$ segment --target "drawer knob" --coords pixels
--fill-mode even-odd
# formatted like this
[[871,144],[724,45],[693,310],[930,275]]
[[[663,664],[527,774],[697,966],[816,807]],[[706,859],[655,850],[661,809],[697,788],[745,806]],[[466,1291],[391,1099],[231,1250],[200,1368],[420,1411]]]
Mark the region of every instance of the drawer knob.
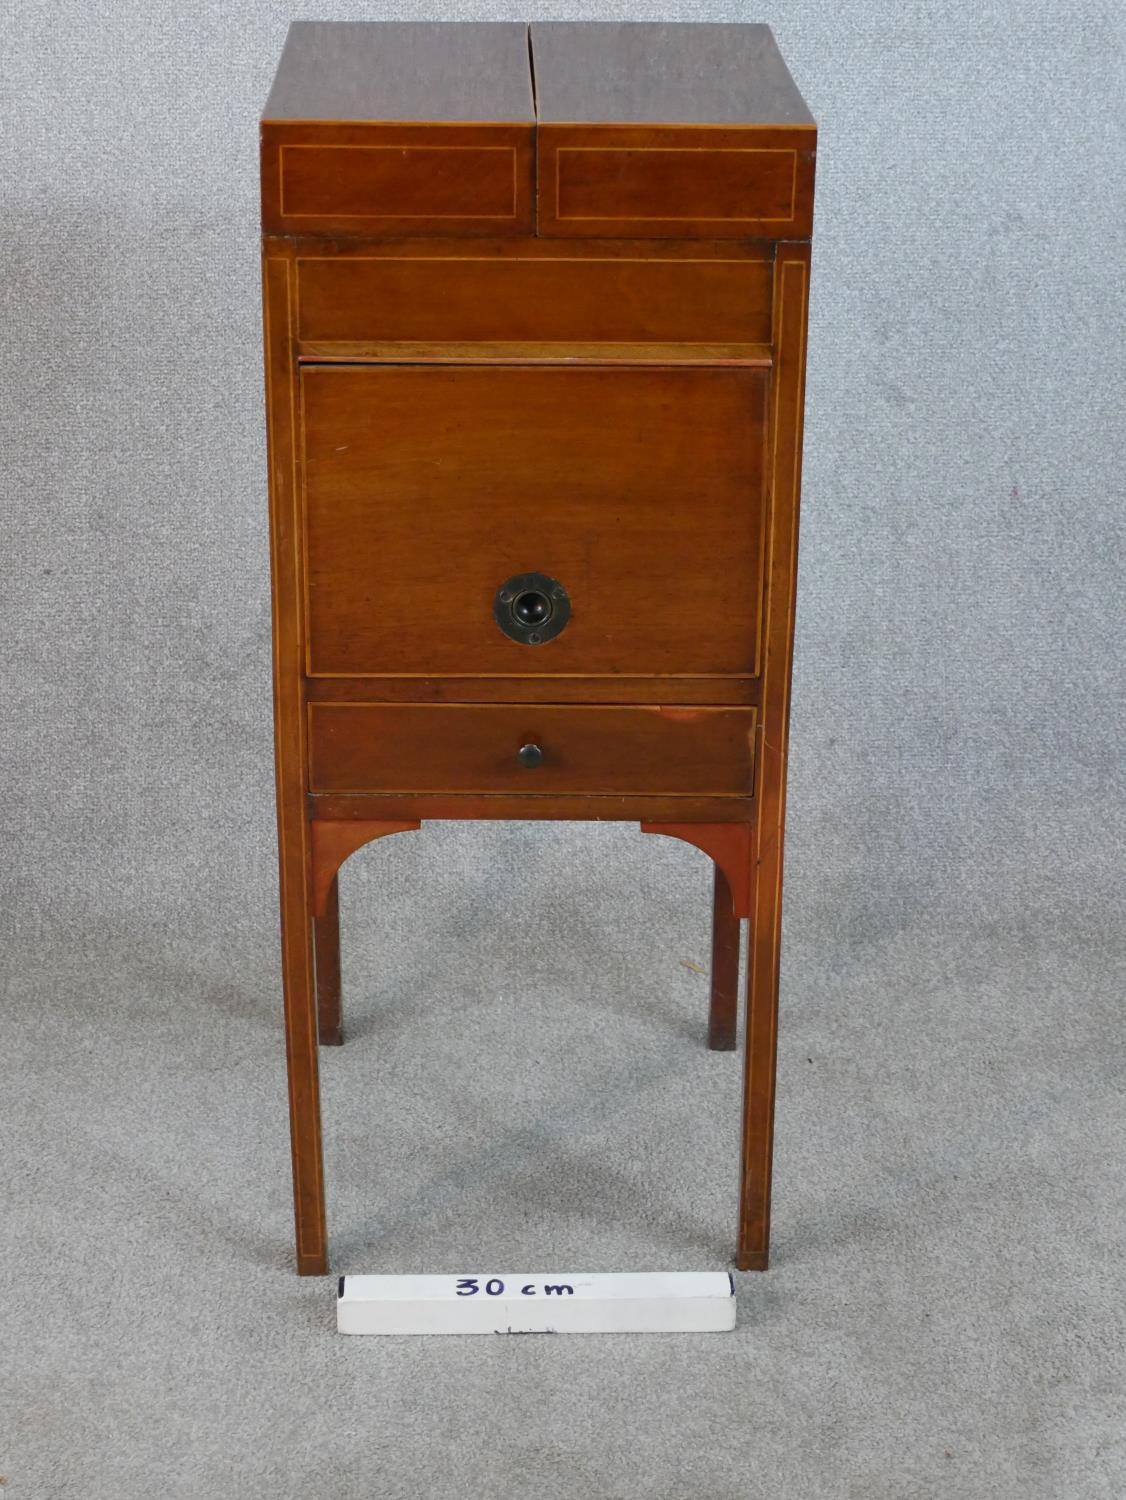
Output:
[[504,634],[516,642],[533,646],[543,644],[557,636],[568,623],[571,611],[570,600],[566,590],[557,580],[539,572],[513,576],[502,584],[495,595],[493,610],[495,621]]
[[528,590],[515,597],[512,606],[512,612],[520,623],[530,628],[542,623],[549,618],[551,611],[550,601],[540,591]]
[[544,758],[544,753],[540,745],[530,743],[522,746],[517,753],[517,759],[522,766],[529,769],[533,769],[542,765]]

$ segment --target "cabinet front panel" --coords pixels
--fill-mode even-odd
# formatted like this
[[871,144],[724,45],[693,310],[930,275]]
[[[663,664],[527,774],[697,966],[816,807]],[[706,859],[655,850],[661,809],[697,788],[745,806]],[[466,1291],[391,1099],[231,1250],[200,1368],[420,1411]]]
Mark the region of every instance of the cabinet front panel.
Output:
[[537,149],[538,233],[547,236],[652,236],[682,239],[762,236],[781,238],[805,236],[811,230],[815,137],[814,127],[695,128],[666,125],[587,126],[552,124],[540,126]]
[[676,795],[746,797],[752,793],[754,709],[510,705],[360,704],[310,704],[310,789],[315,793],[509,793],[526,796],[550,794]]
[[534,132],[532,125],[467,125],[455,131],[431,124],[359,122],[271,122],[262,127],[262,228],[268,234],[497,236],[527,234],[533,226]]
[[298,337],[307,343],[420,341],[550,341],[642,343],[768,343],[771,337],[771,260],[740,255],[689,258],[655,255],[650,247],[602,259],[558,254],[499,255],[495,244],[478,256],[464,246],[450,254],[353,256],[304,254],[298,257]]
[[[301,372],[309,672],[314,676],[752,675],[756,672],[761,615],[764,512],[763,481],[768,370],[747,368],[617,369],[518,367],[305,366]],[[544,574],[564,589],[569,617],[558,633],[538,644],[508,637],[494,617],[499,589],[514,575]]]

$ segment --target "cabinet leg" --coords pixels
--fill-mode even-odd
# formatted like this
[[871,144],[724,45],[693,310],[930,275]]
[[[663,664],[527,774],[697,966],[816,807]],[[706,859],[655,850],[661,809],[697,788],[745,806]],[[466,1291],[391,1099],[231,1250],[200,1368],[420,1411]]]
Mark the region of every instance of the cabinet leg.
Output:
[[750,913],[751,865],[751,826],[747,823],[713,824],[661,824],[641,822],[641,832],[677,838],[692,844],[708,855],[715,865],[714,885],[711,995],[707,1046],[714,1050],[732,1050],[736,1047],[738,972],[741,918]]
[[301,631],[303,591],[297,567],[300,509],[294,486],[297,462],[293,349],[295,303],[292,270],[292,246],[277,252],[267,249],[263,261],[264,326],[266,345],[267,424],[270,485],[270,526],[273,584],[273,650],[282,974],[298,1272],[317,1276],[328,1270],[320,1111],[316,1001],[313,955],[313,898],[311,841],[306,800],[305,706],[302,685],[305,656]]
[[737,1036],[738,978],[741,920],[735,915],[730,884],[723,870],[715,865],[712,938],[711,992],[708,1031],[708,1047],[712,1050],[735,1050]]
[[324,913],[314,917],[314,950],[319,1042],[323,1045],[339,1045],[343,1043],[338,881],[334,876],[327,894]]
[[286,1050],[289,1098],[297,1259],[298,1273],[305,1275],[323,1275],[328,1269],[319,1085],[316,1000],[313,959],[313,925],[307,879],[287,881],[283,873],[282,938]]
[[792,649],[809,261],[809,245],[779,245],[774,268],[774,373],[772,378],[771,537],[768,589],[768,625],[756,740],[756,815],[751,866],[750,933],[748,959],[740,1213],[736,1265],[741,1269],[765,1269],[768,1260],[780,950],[790,669]]
[[765,1270],[768,1263],[773,1142],[779,974],[780,898],[781,894],[780,860],[776,859],[758,867],[753,884],[746,979],[747,989],[739,1219],[736,1265],[739,1270]]

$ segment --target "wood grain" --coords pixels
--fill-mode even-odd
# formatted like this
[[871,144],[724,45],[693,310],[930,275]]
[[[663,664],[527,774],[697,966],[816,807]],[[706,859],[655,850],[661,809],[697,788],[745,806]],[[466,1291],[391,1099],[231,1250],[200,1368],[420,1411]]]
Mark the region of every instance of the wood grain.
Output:
[[741,1269],[765,1269],[768,1260],[774,1117],[786,779],[795,600],[810,252],[807,244],[780,245],[776,269],[776,331],[777,375],[773,392],[772,509],[768,561],[768,629],[763,678],[763,711],[758,733],[759,758],[756,787],[757,814],[754,832],[752,904],[747,972],[747,1008],[739,1238],[736,1262]]
[[677,794],[627,794],[483,793],[445,792],[433,794],[407,792],[363,795],[337,794],[309,795],[307,802],[310,818],[342,821],[507,819],[524,820],[580,820],[661,824],[684,820],[709,825],[749,825],[756,807],[752,798]]
[[343,1040],[342,1023],[342,984],[340,952],[338,884],[335,877],[330,884],[321,915],[315,915],[313,920],[314,938],[315,976],[319,1040],[321,1045],[341,1045]]
[[461,247],[457,255],[298,256],[298,335],[303,351],[323,354],[333,344],[383,344],[554,343],[553,358],[575,358],[571,344],[659,345],[684,358],[677,345],[769,345],[772,264],[769,258],[658,258],[636,246],[632,258],[553,255],[497,256],[494,247],[476,257]]
[[[486,258],[507,263],[539,260],[640,262],[650,258],[662,264],[672,261],[752,262],[773,267],[775,244],[768,236],[738,241],[725,239],[657,240],[641,237],[555,240],[540,238],[521,239],[512,237],[470,238],[459,244],[456,239],[419,235],[401,238],[369,233],[327,236],[299,232],[287,239],[298,259],[332,259],[439,260],[455,269],[457,261]],[[767,285],[765,306],[769,309],[772,285]],[[771,337],[769,318],[764,326],[767,341]],[[365,310],[357,308],[358,318]],[[605,308],[597,315],[607,316]]]
[[670,123],[685,125],[813,125],[813,120],[767,25],[649,22],[534,22],[529,31],[535,73],[537,116],[541,123],[615,124]]
[[434,678],[409,675],[394,677],[312,677],[306,681],[306,701],[347,702],[403,702],[600,703],[639,704],[670,703],[707,706],[758,705],[759,679],[744,677],[690,677],[671,674],[659,677],[632,678],[612,675],[570,677],[560,674],[548,677],[507,676]]
[[534,127],[517,125],[365,124],[304,122],[300,124],[263,124],[261,133],[262,229],[268,235],[429,235],[446,236],[529,234],[533,229]]
[[[318,702],[309,705],[310,787],[314,793],[359,794],[371,792],[429,793],[450,792],[545,794],[634,794],[748,797],[752,786],[755,710],[742,708],[549,706],[542,705],[336,704]],[[520,764],[516,753],[526,744],[540,747],[543,762],[532,770]]]
[[339,22],[295,21],[290,25],[270,94],[263,110],[263,121],[376,121],[460,123],[533,122],[535,118],[526,27],[523,23]]
[[734,1050],[737,1042],[738,991],[741,921],[735,913],[731,886],[723,870],[717,865],[715,871],[713,897],[711,983],[708,1028],[708,1047],[712,1050]]
[[608,366],[617,368],[720,367],[769,368],[772,362],[769,346],[761,344],[620,344],[604,341],[590,343],[567,341],[555,343],[517,342],[453,343],[338,341],[328,343],[297,341],[297,354],[301,364],[354,363],[394,365],[495,365]]
[[793,219],[797,161],[794,148],[742,144],[719,147],[714,144],[656,148],[621,144],[611,136],[604,145],[556,146],[555,157],[557,188],[554,208],[559,220],[586,222],[615,222],[665,220],[675,225],[708,220],[739,223],[788,223]]
[[404,145],[400,139],[351,145],[296,143],[280,147],[280,216],[288,220],[333,218],[461,220],[479,218],[512,221],[517,207],[516,147],[509,145],[476,145],[434,140]]
[[272,250],[263,260],[264,328],[271,549],[275,738],[283,986],[296,1237],[297,1269],[302,1274],[325,1274],[327,1258],[317,1047],[317,1022],[313,962],[310,846],[305,804],[307,750],[302,676],[304,616],[299,561],[301,532],[296,479],[296,377],[292,359],[292,273],[290,257]]
[[801,236],[811,231],[816,134],[813,127],[708,128],[669,126],[585,126],[540,124],[537,141],[538,180],[537,229],[544,236],[620,236],[736,238],[751,236]]
[[[302,371],[311,675],[464,674],[753,674],[756,670],[762,588],[763,474],[767,378],[759,369],[379,368],[305,366]],[[511,641],[491,616],[494,594],[510,575],[538,571],[560,581],[571,596],[572,620],[559,636],[538,648]]]

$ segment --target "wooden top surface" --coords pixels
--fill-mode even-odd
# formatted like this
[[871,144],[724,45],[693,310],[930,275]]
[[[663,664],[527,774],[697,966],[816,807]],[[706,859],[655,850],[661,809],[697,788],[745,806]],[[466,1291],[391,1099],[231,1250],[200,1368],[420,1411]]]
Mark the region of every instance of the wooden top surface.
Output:
[[813,125],[811,116],[783,60],[769,26],[758,24],[648,23],[567,23],[536,23],[530,27],[536,86],[537,113],[540,123],[644,123],[742,125]]
[[512,23],[294,22],[290,27],[274,83],[263,111],[263,120],[357,120],[397,122],[535,123],[535,113],[528,53],[527,25]]
[[278,121],[310,120],[551,124],[813,125],[812,119],[767,26],[753,24],[641,23],[488,23],[293,22],[262,119]]

